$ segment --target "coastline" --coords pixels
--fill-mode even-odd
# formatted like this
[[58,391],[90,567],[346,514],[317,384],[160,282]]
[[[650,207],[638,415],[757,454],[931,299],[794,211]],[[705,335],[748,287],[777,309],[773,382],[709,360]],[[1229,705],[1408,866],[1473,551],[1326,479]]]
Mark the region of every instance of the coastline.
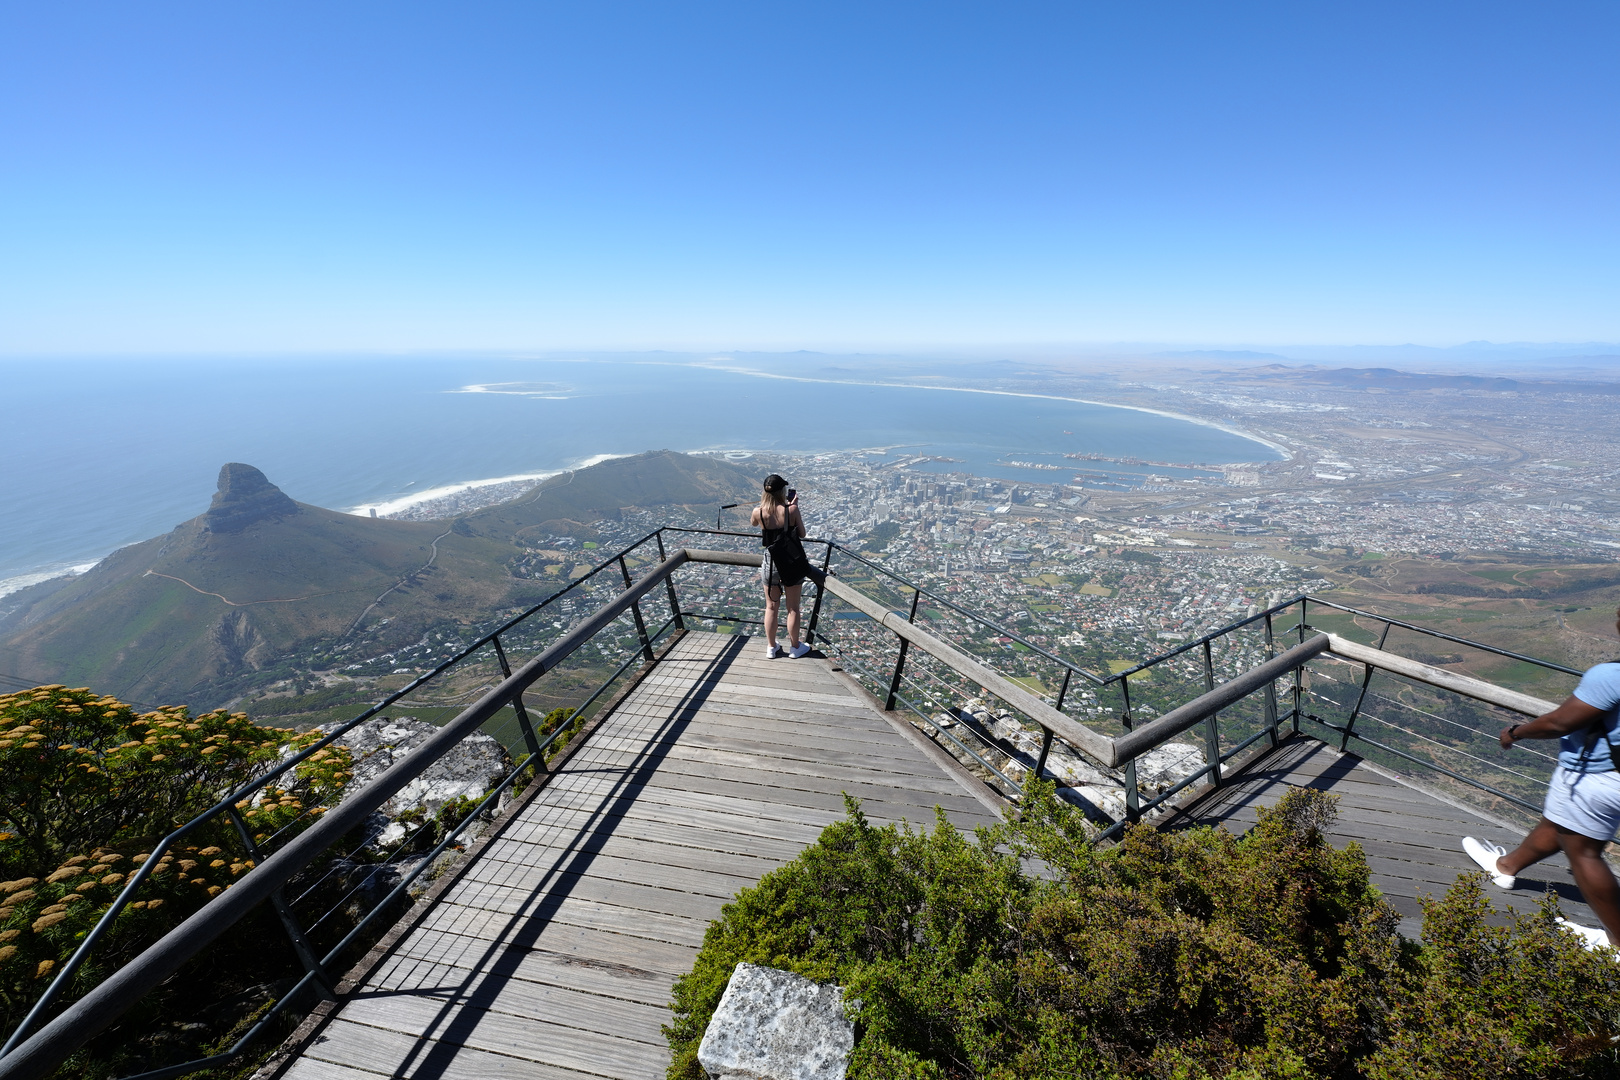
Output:
[[1292,460],[1294,452],[1284,445],[1239,427],[1219,421],[1155,408],[1052,394],[966,387],[869,380],[841,380],[788,375],[714,363],[698,363],[685,366],[699,367],[762,378],[808,383],[942,391],[1067,402],[1134,411],[1163,417],[1214,429],[1260,444],[1280,455],[1282,461]]
[[[341,498],[325,504],[351,515],[416,520],[448,518],[515,497],[557,475],[625,455],[621,453],[604,453],[581,457],[554,467],[441,483],[420,491],[395,493],[345,506]],[[1044,393],[875,379],[844,379],[774,373],[727,362],[721,356],[708,361],[673,362],[658,360],[636,360],[627,363],[667,368],[699,368],[734,375],[822,385],[939,391],[1047,401],[1144,413],[1232,435],[1264,447],[1283,461],[1294,456],[1285,445],[1231,424],[1156,408]],[[0,578],[0,599],[20,591],[58,578],[82,574],[123,545],[115,541],[99,552],[79,550],[72,557],[15,566],[10,577]],[[570,382],[527,380],[468,383],[442,392],[476,395],[564,398],[583,392]],[[795,450],[799,453],[869,453],[914,444],[910,441],[879,447],[861,445],[870,432],[849,439],[850,445]],[[717,447],[711,444],[684,450],[688,453],[780,452],[779,447]],[[615,362],[579,361],[586,364],[610,364]]]
[[113,552],[108,553],[90,562],[31,572],[0,580],[0,599],[27,588],[58,578],[68,576],[76,576],[92,569]]
[[[365,503],[345,508],[341,512],[367,517],[374,511],[378,518],[415,518],[409,511],[426,503],[445,501],[486,488],[505,485],[525,485],[530,488],[554,476],[629,455],[613,453],[591,455],[567,466],[550,470],[463,481],[439,486],[381,501]],[[518,491],[492,501],[499,502],[515,496]]]

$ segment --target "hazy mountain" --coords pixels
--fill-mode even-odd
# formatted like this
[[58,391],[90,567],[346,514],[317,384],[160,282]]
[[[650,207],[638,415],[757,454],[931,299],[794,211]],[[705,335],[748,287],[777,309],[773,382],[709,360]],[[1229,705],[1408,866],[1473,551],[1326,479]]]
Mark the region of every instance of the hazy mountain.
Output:
[[163,536],[121,549],[84,574],[24,590],[7,598],[8,613],[0,621],[0,669],[146,701],[213,705],[234,695],[289,654],[340,638],[359,624],[389,619],[385,640],[409,641],[443,621],[481,622],[500,609],[535,602],[556,587],[509,573],[518,545],[547,533],[589,534],[590,523],[619,516],[623,507],[729,502],[752,497],[760,481],[752,472],[715,459],[659,452],[609,462],[553,478],[515,501],[448,521],[403,521],[356,516],[295,502],[249,464],[224,465],[210,509]]

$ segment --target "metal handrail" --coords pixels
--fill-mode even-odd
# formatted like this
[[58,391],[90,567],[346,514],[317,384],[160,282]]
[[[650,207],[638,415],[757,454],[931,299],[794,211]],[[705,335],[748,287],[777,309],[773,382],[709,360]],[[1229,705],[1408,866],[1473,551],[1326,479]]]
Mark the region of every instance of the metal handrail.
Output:
[[481,637],[467,647],[313,743],[235,788],[210,807],[168,834],[150,850],[148,857],[127,881],[114,900],[57,973],[44,992],[0,1049],[0,1060],[5,1060],[71,981],[73,977],[154,871],[162,855],[192,832],[267,787],[274,780],[292,770],[357,727],[440,676],[492,642],[499,646],[499,637],[589,581],[630,552],[659,537],[658,529],[594,566],[591,570]]
[[[75,1049],[99,1032],[225,931],[263,902],[423,771],[505,707],[514,703],[529,685],[580,649],[689,559],[684,550],[670,556],[464,710],[421,745],[349,797],[116,972],[0,1057],[0,1080],[22,1080],[48,1074]],[[38,1016],[47,1003],[42,1000],[29,1015]],[[197,818],[182,828],[195,828],[203,819]],[[617,564],[617,555],[596,569]],[[651,533],[633,548],[656,536]],[[145,865],[156,864],[155,853]]]

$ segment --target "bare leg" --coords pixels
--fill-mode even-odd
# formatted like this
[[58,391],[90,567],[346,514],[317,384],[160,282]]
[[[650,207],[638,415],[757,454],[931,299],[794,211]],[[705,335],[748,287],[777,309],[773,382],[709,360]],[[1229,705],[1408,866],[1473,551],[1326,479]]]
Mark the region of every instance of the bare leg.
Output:
[[787,615],[787,629],[791,647],[796,648],[800,643],[800,604],[802,584],[785,587],[788,610]]
[[767,586],[767,598],[764,617],[765,629],[768,646],[776,647],[777,628],[782,591],[780,586]]
[[1559,851],[1561,847],[1560,836],[1561,830],[1550,821],[1543,817],[1515,850],[1497,860],[1498,872],[1515,877],[1525,868]]
[[1602,855],[1606,843],[1554,825],[1570,865],[1571,871],[1586,903],[1598,917],[1608,934],[1611,943],[1620,943],[1620,886]]

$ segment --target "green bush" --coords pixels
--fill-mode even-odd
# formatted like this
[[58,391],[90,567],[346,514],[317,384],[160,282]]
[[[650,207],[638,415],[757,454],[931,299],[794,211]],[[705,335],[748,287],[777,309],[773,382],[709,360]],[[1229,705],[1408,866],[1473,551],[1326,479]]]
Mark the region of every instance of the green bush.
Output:
[[1336,850],[1323,838],[1334,798],[1318,791],[1292,790],[1241,839],[1218,827],[1169,832],[1133,827],[1113,849],[1090,846],[1087,825],[1046,787],[1034,792],[1021,817],[966,839],[941,816],[933,832],[868,825],[856,804],[796,860],[739,894],[710,928],[692,971],[676,982],[673,1022],[664,1029],[672,1051],[671,1080],[701,1079],[695,1049],[736,963],[747,960],[843,985],[858,1026],[850,1078],[1246,1078],[1596,1077],[1617,1075],[1612,1033],[1620,1031],[1620,966],[1554,926],[1555,901],[1501,929],[1487,924],[1481,874],[1462,877],[1444,900],[1427,905],[1422,943],[1397,936],[1397,916],[1373,887],[1359,847]]

